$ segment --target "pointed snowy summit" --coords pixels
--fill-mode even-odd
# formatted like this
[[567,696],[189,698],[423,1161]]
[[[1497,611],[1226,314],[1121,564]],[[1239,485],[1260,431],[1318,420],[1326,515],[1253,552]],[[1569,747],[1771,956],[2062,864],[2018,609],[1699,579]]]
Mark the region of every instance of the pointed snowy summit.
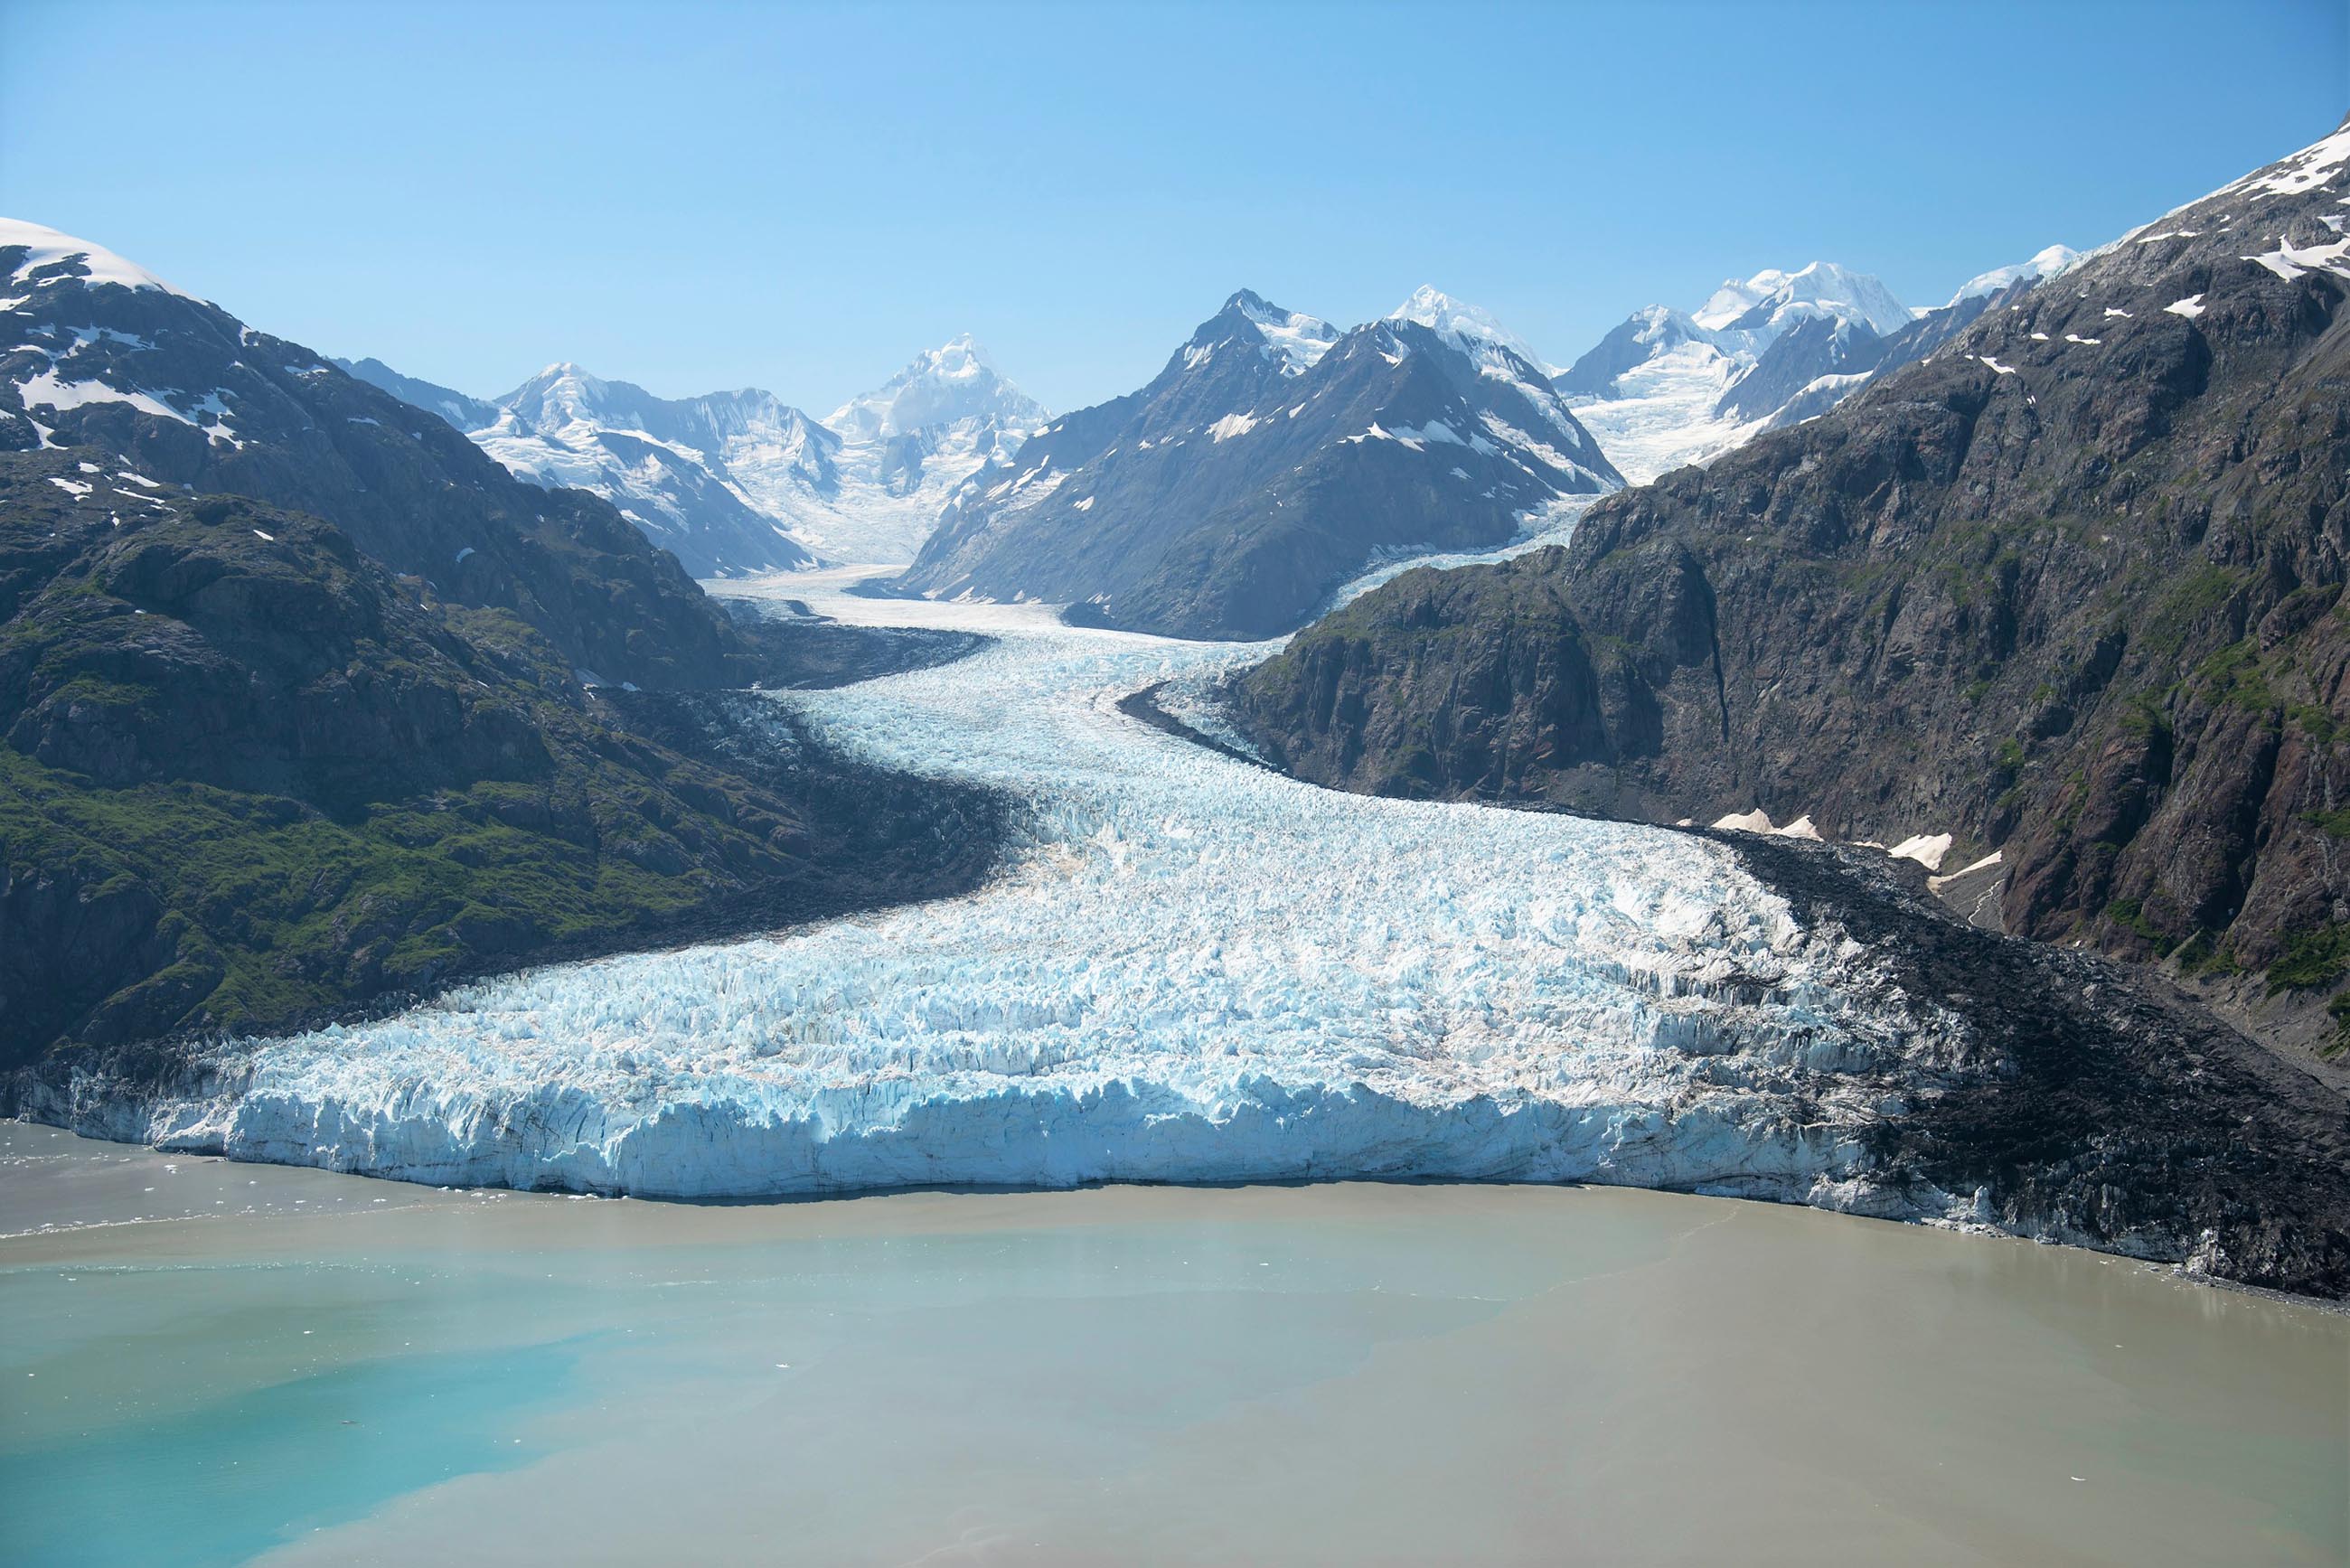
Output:
[[1550,368],[1529,345],[1482,308],[1461,301],[1428,285],[1421,285],[1385,319],[1409,321],[1430,327],[1454,347],[1482,360],[1482,349],[1488,346],[1505,349],[1536,370],[1548,374]]
[[832,431],[851,441],[871,441],[970,421],[992,421],[1008,429],[1030,430],[1050,418],[1045,409],[1002,375],[988,354],[968,332],[921,354],[880,386],[846,402],[823,421]]
[[1226,312],[1236,312],[1255,327],[1264,341],[1266,352],[1282,359],[1284,375],[1298,375],[1315,366],[1342,334],[1327,321],[1304,313],[1283,310],[1248,289],[1237,291],[1226,303]]

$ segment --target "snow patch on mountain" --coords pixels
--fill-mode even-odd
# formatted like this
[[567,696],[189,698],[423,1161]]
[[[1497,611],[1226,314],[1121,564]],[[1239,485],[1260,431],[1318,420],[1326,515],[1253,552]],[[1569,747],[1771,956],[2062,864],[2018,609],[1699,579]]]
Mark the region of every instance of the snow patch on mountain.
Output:
[[[42,286],[75,276],[90,285],[112,284],[133,289],[155,289],[184,298],[196,299],[110,250],[40,224],[0,216],[0,252],[22,246],[27,254],[10,270],[9,285]],[[33,275],[55,268],[60,269],[49,277],[35,280]]]
[[1341,334],[1331,323],[1304,313],[1280,310],[1252,296],[1238,296],[1237,306],[1265,338],[1268,352],[1279,358],[1287,375],[1301,374],[1316,364]]

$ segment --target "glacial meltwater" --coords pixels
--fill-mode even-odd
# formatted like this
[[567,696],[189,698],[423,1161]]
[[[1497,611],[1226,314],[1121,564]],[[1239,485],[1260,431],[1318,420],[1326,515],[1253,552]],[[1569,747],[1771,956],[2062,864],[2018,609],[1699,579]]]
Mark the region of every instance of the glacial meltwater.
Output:
[[[1860,1131],[1931,1075],[1962,1023],[1882,981],[1871,954],[1835,929],[1807,929],[1721,845],[1648,828],[1326,793],[1159,732],[1119,709],[1142,686],[1206,727],[1205,683],[1263,651],[1061,628],[1043,607],[872,603],[799,577],[769,587],[849,618],[988,629],[998,641],[964,662],[783,701],[828,741],[889,765],[996,786],[1015,803],[1004,874],[979,893],[744,941],[540,970],[486,982],[380,1023],[222,1048],[215,1072],[146,1103],[93,1094],[44,1112],[161,1151],[0,1123],[0,1562],[14,1564],[1815,1562],[2340,1563],[2350,1555],[2350,1320],[2111,1257],[1788,1207],[1624,1189],[1657,1184],[1977,1222],[1977,1196],[1874,1190]],[[939,1192],[723,1206],[656,1202],[949,1185],[1080,1189]],[[1535,1185],[1378,1186],[1364,1176],[1512,1179]],[[1327,1185],[1083,1187],[1111,1179]],[[621,1199],[500,1191],[476,1183],[636,1194]]]
[[1340,1185],[892,1196],[736,1207],[433,1189],[91,1142],[43,1127],[0,1127],[0,1560],[20,1568],[120,1564],[1870,1562],[2016,1563],[2339,1563],[2350,1556],[2350,1318],[2189,1282],[2163,1268],[2071,1250],[1752,1202],[1583,1187]]

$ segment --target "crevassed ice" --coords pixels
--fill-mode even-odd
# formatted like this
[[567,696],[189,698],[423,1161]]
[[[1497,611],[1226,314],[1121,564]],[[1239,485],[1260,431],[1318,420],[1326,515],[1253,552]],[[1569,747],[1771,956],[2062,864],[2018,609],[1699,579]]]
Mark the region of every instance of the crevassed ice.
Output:
[[750,1196],[935,1182],[1048,1186],[1097,1179],[1243,1179],[1372,1176],[1603,1179],[1814,1196],[1865,1168],[1852,1129],[1881,1106],[1920,1021],[1878,999],[1866,955],[1836,934],[1807,931],[1721,847],[1687,836],[1556,815],[1360,797],[1321,791],[1159,733],[1118,712],[1118,699],[1159,680],[1190,690],[1269,650],[1060,627],[1042,607],[861,601],[800,573],[771,587],[846,618],[976,627],[1001,639],[974,659],[827,693],[780,697],[832,741],[888,766],[997,785],[1021,801],[1010,869],[977,895],[827,923],[775,938],[543,969],[471,988],[389,1021],[263,1043],[224,1056],[224,1093],[154,1107],[151,1140],[416,1179],[698,1196]]

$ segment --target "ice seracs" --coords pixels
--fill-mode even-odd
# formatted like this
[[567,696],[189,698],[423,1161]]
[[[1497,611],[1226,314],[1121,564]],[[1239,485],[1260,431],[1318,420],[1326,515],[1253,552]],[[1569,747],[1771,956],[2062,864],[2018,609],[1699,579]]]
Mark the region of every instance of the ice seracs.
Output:
[[971,627],[999,639],[968,662],[787,701],[831,741],[886,765],[984,782],[1019,801],[1017,856],[1005,877],[975,896],[825,923],[775,939],[544,969],[473,987],[392,1019],[219,1051],[209,1085],[141,1103],[92,1101],[78,1125],[182,1147],[425,1180],[718,1198],[951,1183],[1055,1187],[1101,1179],[1227,1180],[1388,1176],[1613,1180],[1896,1208],[1922,1199],[1869,1194],[1863,1128],[1910,1064],[1946,1047],[1950,1019],[1884,994],[1870,954],[1835,930],[1805,927],[1722,846],[1660,830],[1568,817],[1333,794],[1204,751],[1127,718],[1118,699],[1156,681],[1195,694],[1263,647],[1180,643],[1057,625],[1040,608],[857,600],[789,576],[771,588],[844,616]]

